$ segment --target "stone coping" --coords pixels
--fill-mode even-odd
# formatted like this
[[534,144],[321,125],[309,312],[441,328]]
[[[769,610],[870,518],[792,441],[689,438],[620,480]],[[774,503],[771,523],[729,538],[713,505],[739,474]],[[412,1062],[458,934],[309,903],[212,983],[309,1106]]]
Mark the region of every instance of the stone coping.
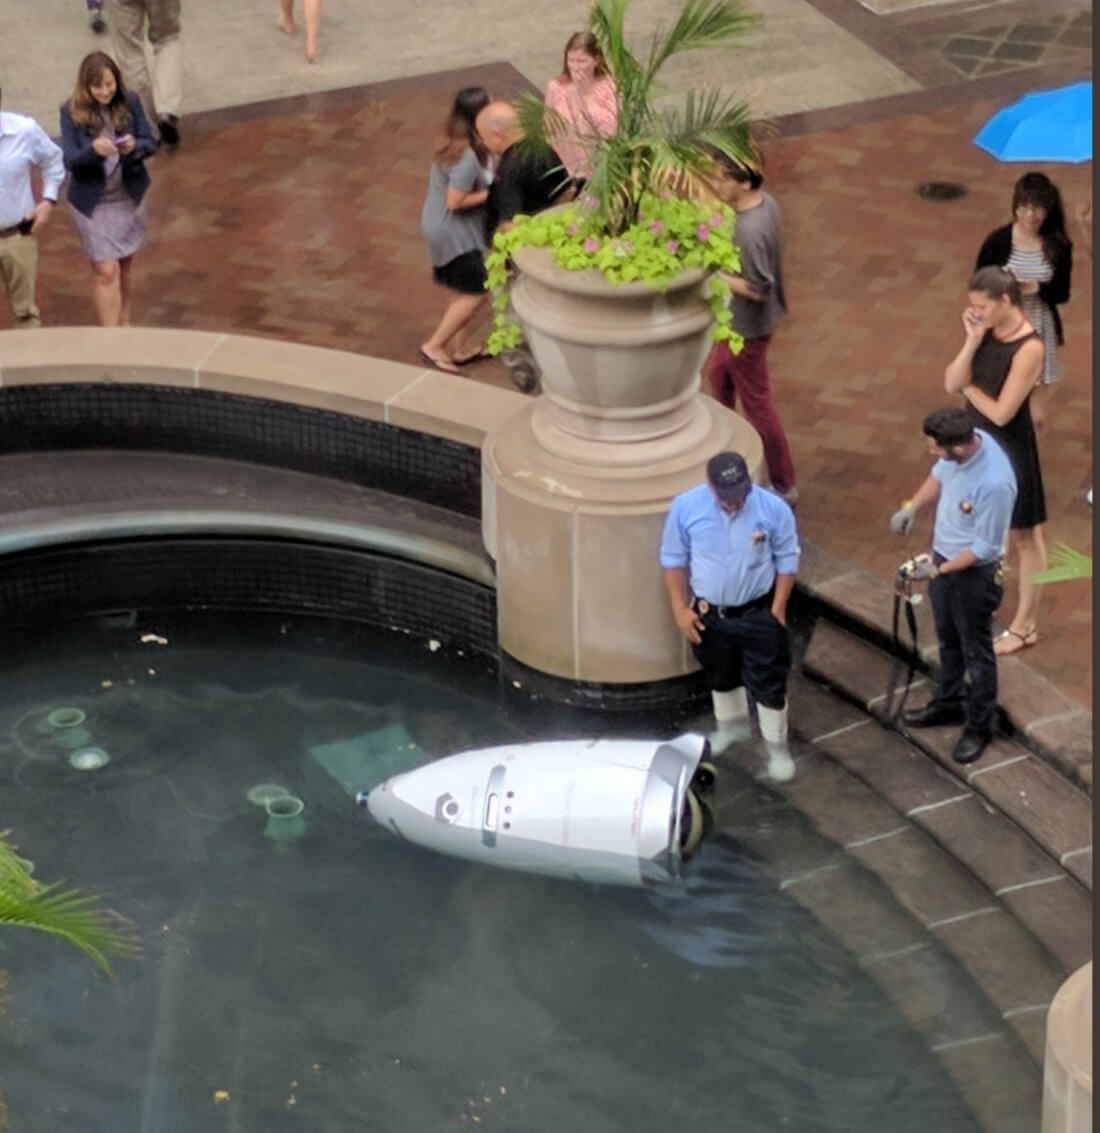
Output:
[[434,435],[480,449],[485,433],[516,413],[528,402],[525,396],[445,373],[368,356],[265,338],[176,329],[66,327],[0,332],[0,387],[66,382],[100,382],[123,384],[156,384],[270,399],[334,411]]
[[[177,329],[62,327],[0,332],[0,387],[76,381],[153,384],[209,390],[307,405],[416,430],[480,448],[486,434],[531,404],[528,396],[443,373],[378,358],[264,338]],[[1036,752],[1079,787],[1091,792],[1092,715],[1016,657],[1001,660],[1001,705],[1010,722]],[[891,634],[892,589],[886,582],[812,546],[806,546],[799,578],[799,589],[859,630],[882,640]],[[922,661],[926,664],[936,657],[928,611],[918,607]]]

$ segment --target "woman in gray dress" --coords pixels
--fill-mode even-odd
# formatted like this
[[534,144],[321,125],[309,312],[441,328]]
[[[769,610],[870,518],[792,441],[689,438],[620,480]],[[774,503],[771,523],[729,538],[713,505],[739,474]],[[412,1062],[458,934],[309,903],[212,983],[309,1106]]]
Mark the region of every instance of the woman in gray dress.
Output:
[[131,319],[133,255],[143,246],[146,236],[146,214],[144,198],[150,182],[143,161],[158,148],[137,94],[126,91],[117,63],[104,52],[94,52],[81,61],[73,97],[60,108],[62,151],[71,176],[67,199],[82,245],[93,269],[93,294],[100,322],[104,326],[129,326]]
[[486,246],[484,206],[488,196],[487,156],[476,133],[475,120],[479,111],[490,102],[488,93],[483,87],[468,87],[458,91],[449,117],[435,146],[427,196],[422,209],[421,227],[433,268],[433,277],[448,293],[443,317],[431,336],[419,347],[419,360],[435,369],[458,374],[459,367],[482,356],[481,349],[466,342],[469,325],[487,301],[484,255]]

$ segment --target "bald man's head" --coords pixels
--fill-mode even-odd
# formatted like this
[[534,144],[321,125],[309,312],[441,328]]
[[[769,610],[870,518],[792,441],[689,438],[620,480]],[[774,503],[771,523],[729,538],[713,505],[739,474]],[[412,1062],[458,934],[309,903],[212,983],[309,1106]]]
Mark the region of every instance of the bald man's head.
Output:
[[497,156],[501,155],[522,136],[516,112],[513,106],[507,102],[497,100],[489,103],[478,113],[475,125],[478,133],[489,152]]

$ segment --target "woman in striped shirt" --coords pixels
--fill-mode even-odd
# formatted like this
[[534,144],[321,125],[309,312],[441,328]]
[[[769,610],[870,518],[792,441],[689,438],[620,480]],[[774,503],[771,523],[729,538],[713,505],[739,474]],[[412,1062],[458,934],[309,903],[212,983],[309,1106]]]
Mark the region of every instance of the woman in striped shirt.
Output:
[[1013,222],[995,230],[986,238],[977,256],[976,267],[997,266],[1006,268],[1020,281],[1024,313],[1044,343],[1044,361],[1031,402],[1032,418],[1037,429],[1043,426],[1045,405],[1052,386],[1063,377],[1057,347],[1063,345],[1064,339],[1058,306],[1069,300],[1072,265],[1072,245],[1066,233],[1063,207],[1059,191],[1045,174],[1033,171],[1023,175],[1016,183],[1012,200]]

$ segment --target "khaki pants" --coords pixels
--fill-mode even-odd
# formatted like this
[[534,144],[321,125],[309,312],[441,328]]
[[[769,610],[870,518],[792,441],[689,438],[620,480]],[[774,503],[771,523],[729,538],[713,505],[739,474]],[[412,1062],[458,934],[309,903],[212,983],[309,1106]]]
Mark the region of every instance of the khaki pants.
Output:
[[[116,58],[126,84],[140,96],[151,123],[168,114],[179,118],[183,91],[183,62],[180,20],[180,0],[104,0],[105,13],[114,43]],[[146,61],[145,44],[146,34],[153,51],[152,81]]]
[[37,240],[33,235],[16,235],[0,238],[0,274],[8,293],[18,328],[37,327],[41,325],[39,308],[34,304],[38,253]]

